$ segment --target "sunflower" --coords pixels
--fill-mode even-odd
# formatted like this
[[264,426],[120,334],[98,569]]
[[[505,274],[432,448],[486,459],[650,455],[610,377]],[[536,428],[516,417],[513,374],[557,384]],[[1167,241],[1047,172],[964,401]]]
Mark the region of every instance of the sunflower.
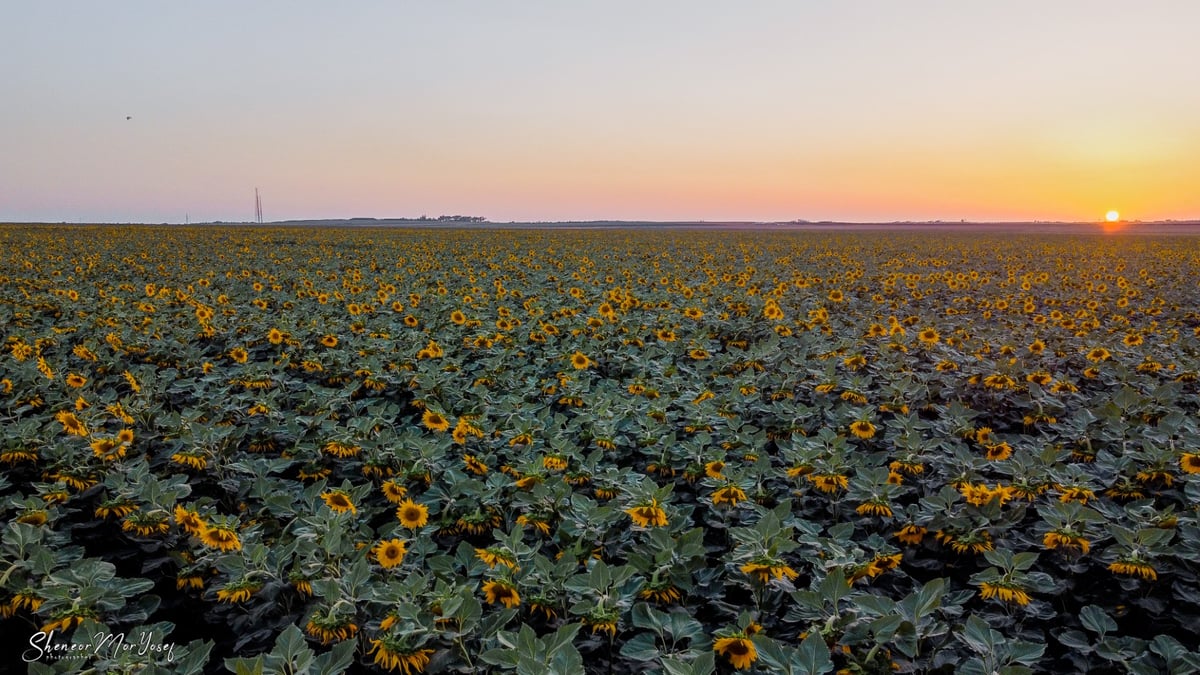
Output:
[[1084,554],[1088,553],[1090,549],[1090,542],[1081,535],[1069,529],[1060,528],[1046,533],[1043,538],[1043,544],[1046,549],[1051,550],[1057,549],[1067,552],[1073,552],[1077,551]]
[[305,578],[297,573],[293,573],[289,578],[289,580],[294,589],[302,596],[310,597],[314,595],[310,580]]
[[397,504],[401,503],[407,497],[407,488],[397,483],[393,480],[387,480],[381,486],[381,490],[385,497],[390,503]]
[[6,450],[0,453],[0,462],[10,464],[15,464],[19,462],[32,462],[36,463],[38,460],[38,455],[36,450],[22,449],[15,449],[13,450]]
[[549,535],[550,531],[550,524],[546,517],[541,515],[537,515],[521,514],[516,521],[519,526],[531,526],[543,535]]
[[861,515],[876,515],[882,517],[893,517],[893,512],[888,504],[877,501],[868,501],[856,507],[856,512]]
[[1050,373],[1043,371],[1039,371],[1026,375],[1026,381],[1045,387],[1053,382],[1053,377]]
[[852,370],[856,370],[867,365],[868,361],[863,355],[859,354],[854,355],[843,359],[843,365]]
[[738,503],[747,499],[745,492],[740,487],[733,485],[726,485],[719,488],[713,492],[710,498],[714,506],[718,506],[725,503],[735,507]]
[[8,607],[14,610],[25,608],[33,612],[37,612],[44,600],[36,594],[36,590],[30,587],[26,587],[13,596]]
[[679,601],[682,597],[681,591],[668,581],[655,584],[649,584],[639,591],[638,598],[665,605],[674,603]]
[[593,493],[597,499],[609,500],[615,498],[617,495],[617,491],[615,488],[605,487],[595,487]]
[[724,461],[719,460],[715,460],[706,463],[704,466],[704,472],[707,477],[717,479],[719,480],[724,479],[722,472],[726,466]]
[[325,492],[320,495],[322,500],[334,511],[338,513],[350,512],[356,514],[357,510],[356,506],[347,494],[341,490],[331,490]]
[[713,651],[720,655],[727,657],[735,669],[748,669],[757,660],[758,656],[755,646],[744,633],[736,633],[732,636],[720,638],[713,643]]
[[979,553],[994,550],[994,544],[990,533],[983,531],[954,535],[939,531],[936,535],[938,540],[945,545],[948,545],[956,554]]
[[223,551],[240,550],[241,544],[234,529],[227,525],[215,525],[202,530],[198,538],[205,546]]
[[198,536],[208,529],[208,525],[201,517],[198,512],[190,510],[181,505],[177,504],[174,510],[174,518],[177,525],[190,535]]
[[910,523],[901,528],[900,530],[893,533],[896,538],[902,543],[908,545],[919,545],[927,531],[925,527]]
[[1012,447],[1006,442],[1001,442],[996,444],[991,444],[986,446],[986,455],[989,460],[994,461],[1002,461],[1008,459],[1012,454]]
[[238,603],[244,602],[248,600],[262,588],[253,581],[243,579],[226,585],[222,588],[217,590],[217,598],[219,602]]
[[336,440],[330,440],[322,446],[322,451],[334,457],[345,459],[357,456],[361,453],[361,447],[340,441]]
[[492,580],[484,583],[482,589],[485,595],[485,599],[488,604],[495,604],[500,603],[509,608],[514,608],[520,604],[520,598],[516,588],[509,582],[502,580]]
[[1109,570],[1117,574],[1132,576],[1139,576],[1146,580],[1152,581],[1157,579],[1157,573],[1153,566],[1148,562],[1137,558],[1123,558],[1111,563],[1108,567]]
[[936,330],[932,328],[926,328],[918,333],[918,339],[924,346],[932,346],[938,344],[940,340],[940,336]]
[[428,521],[428,509],[425,505],[415,502],[411,499],[407,499],[399,504],[396,514],[398,519],[403,526],[410,529],[414,529],[425,526]]
[[87,379],[79,374],[71,373],[66,377],[65,381],[68,386],[75,388],[80,388],[86,385]]
[[754,578],[760,583],[767,584],[772,578],[779,580],[786,578],[790,580],[795,579],[799,576],[798,572],[780,561],[771,559],[757,559],[743,565],[739,569],[745,574]]
[[1062,486],[1059,501],[1063,503],[1074,502],[1085,504],[1095,496],[1093,490],[1080,486]]
[[139,512],[133,512],[122,521],[122,530],[140,536],[146,537],[161,534],[168,532],[169,528],[166,518],[160,511],[147,514]]
[[845,390],[840,395],[841,399],[857,405],[865,405],[868,401],[866,396],[858,392],[850,390]]
[[298,472],[298,477],[303,481],[313,481],[328,477],[332,472],[331,468],[318,466],[310,464],[302,468]]
[[668,525],[668,520],[665,512],[658,504],[657,499],[652,499],[648,504],[638,505],[626,510],[625,513],[629,515],[635,524],[640,527],[664,527]]
[[276,328],[272,327],[267,334],[267,339],[270,344],[277,345],[282,344],[285,338],[285,334]]
[[869,439],[875,436],[876,430],[875,426],[866,420],[857,420],[850,425],[850,430],[853,435],[861,439]]
[[383,638],[370,640],[372,646],[367,655],[374,654],[374,664],[389,671],[398,670],[404,675],[413,675],[421,673],[430,662],[430,658],[435,652],[431,649],[406,649],[387,636]]
[[819,490],[824,493],[830,494],[848,488],[848,478],[843,475],[835,473],[809,473],[804,478],[811,483]]
[[1002,581],[997,583],[987,582],[981,582],[980,596],[984,599],[996,598],[1004,602],[1017,604],[1023,606],[1028,605],[1030,598],[1027,592],[1012,582],[1006,582]]
[[329,334],[323,336],[320,341],[323,346],[329,348],[333,348],[337,346],[339,342],[338,336],[333,335]]
[[1105,361],[1111,358],[1111,353],[1106,349],[1102,347],[1095,347],[1085,354],[1085,358],[1089,361],[1095,363]]
[[486,549],[475,548],[476,557],[492,568],[498,564],[502,564],[513,570],[518,570],[516,559],[504,549],[496,547],[491,547]]
[[229,352],[229,356],[233,361],[242,364],[247,363],[249,355],[245,348],[240,347],[236,347]]
[[483,475],[489,472],[489,467],[475,456],[468,454],[463,456],[463,462],[467,470],[476,475]]
[[94,609],[86,608],[79,608],[73,607],[65,610],[61,610],[53,614],[52,621],[41,627],[41,631],[48,634],[56,630],[61,632],[69,630],[82,624],[85,619],[97,619],[98,617]]
[[381,541],[373,548],[372,552],[379,563],[383,568],[388,569],[400,564],[403,560],[407,552],[406,546],[404,541],[397,538]]
[[437,432],[444,432],[448,430],[450,426],[449,422],[441,413],[431,410],[426,410],[423,415],[422,420],[422,424],[429,430]]
[[47,522],[49,517],[47,512],[43,509],[34,509],[32,510],[25,510],[21,515],[16,518],[16,522],[37,526],[43,525]]
[[97,439],[91,442],[90,446],[93,452],[94,456],[106,462],[113,461],[123,458],[126,455],[127,445],[123,443],[119,443],[116,439]]
[[176,582],[176,590],[203,590],[205,581],[204,576],[194,575],[185,575],[183,576],[178,576]]
[[97,518],[124,518],[139,509],[137,505],[123,498],[106,501],[96,508],[94,513]]
[[56,420],[63,426],[64,430],[67,434],[79,436],[88,436],[89,432],[85,424],[76,417],[73,412],[65,411],[61,411],[55,415]]
[[177,452],[171,455],[170,459],[177,464],[191,468],[195,470],[203,470],[207,464],[207,460],[199,450],[189,450]]
[[1181,469],[1186,473],[1191,474],[1200,474],[1200,454],[1192,453],[1183,453],[1181,456],[1179,461]]

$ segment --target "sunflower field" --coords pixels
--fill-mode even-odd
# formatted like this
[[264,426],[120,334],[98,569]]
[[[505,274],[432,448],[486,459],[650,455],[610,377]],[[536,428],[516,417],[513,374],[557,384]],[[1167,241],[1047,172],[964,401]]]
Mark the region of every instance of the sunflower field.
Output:
[[1197,672],[1200,664],[1200,237],[817,231],[399,229],[218,227],[4,226],[0,251],[0,663],[35,674],[72,671],[127,673],[598,673]]

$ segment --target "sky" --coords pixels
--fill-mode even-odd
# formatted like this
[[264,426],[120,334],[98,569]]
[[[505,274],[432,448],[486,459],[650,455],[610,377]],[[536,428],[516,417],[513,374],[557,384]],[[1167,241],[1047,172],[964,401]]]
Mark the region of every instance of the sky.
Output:
[[1200,1],[1010,0],[1003,2],[848,0],[844,2],[580,1],[315,2],[307,0],[191,3],[125,0],[113,3],[11,2],[0,7],[0,221],[151,222],[245,221],[254,219],[254,190],[260,190],[265,220],[470,214],[498,222],[608,219],[740,221],[1047,220],[1099,221],[1110,208],[1140,220],[1200,218]]

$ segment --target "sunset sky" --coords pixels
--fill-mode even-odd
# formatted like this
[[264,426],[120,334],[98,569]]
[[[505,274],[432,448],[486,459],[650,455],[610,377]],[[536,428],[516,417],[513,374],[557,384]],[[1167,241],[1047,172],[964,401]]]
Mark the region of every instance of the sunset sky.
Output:
[[261,190],[265,219],[478,215],[497,221],[618,219],[679,220],[1101,220],[1108,209],[1141,220],[1200,217],[1200,1],[1030,1],[662,2],[164,2],[158,0],[84,3],[12,2],[0,9],[0,221],[165,222],[253,219],[255,186]]

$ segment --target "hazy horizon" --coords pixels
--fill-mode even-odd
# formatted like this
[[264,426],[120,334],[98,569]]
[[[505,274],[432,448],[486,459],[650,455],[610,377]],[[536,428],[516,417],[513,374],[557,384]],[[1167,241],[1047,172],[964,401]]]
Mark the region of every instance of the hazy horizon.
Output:
[[139,0],[117,4],[18,4],[4,8],[0,58],[8,105],[0,109],[6,151],[0,157],[0,222],[197,222],[254,220],[254,189],[260,189],[265,221],[461,214],[498,222],[641,221],[777,222],[795,220],[851,222],[1097,222],[1111,209],[1132,221],[1200,219],[1193,158],[1200,155],[1200,47],[1190,33],[1200,22],[1200,4],[1188,2],[1016,2],[986,6],[953,2],[812,4],[765,2],[734,8],[713,2],[500,5],[476,2],[429,5],[284,3],[169,5]]

